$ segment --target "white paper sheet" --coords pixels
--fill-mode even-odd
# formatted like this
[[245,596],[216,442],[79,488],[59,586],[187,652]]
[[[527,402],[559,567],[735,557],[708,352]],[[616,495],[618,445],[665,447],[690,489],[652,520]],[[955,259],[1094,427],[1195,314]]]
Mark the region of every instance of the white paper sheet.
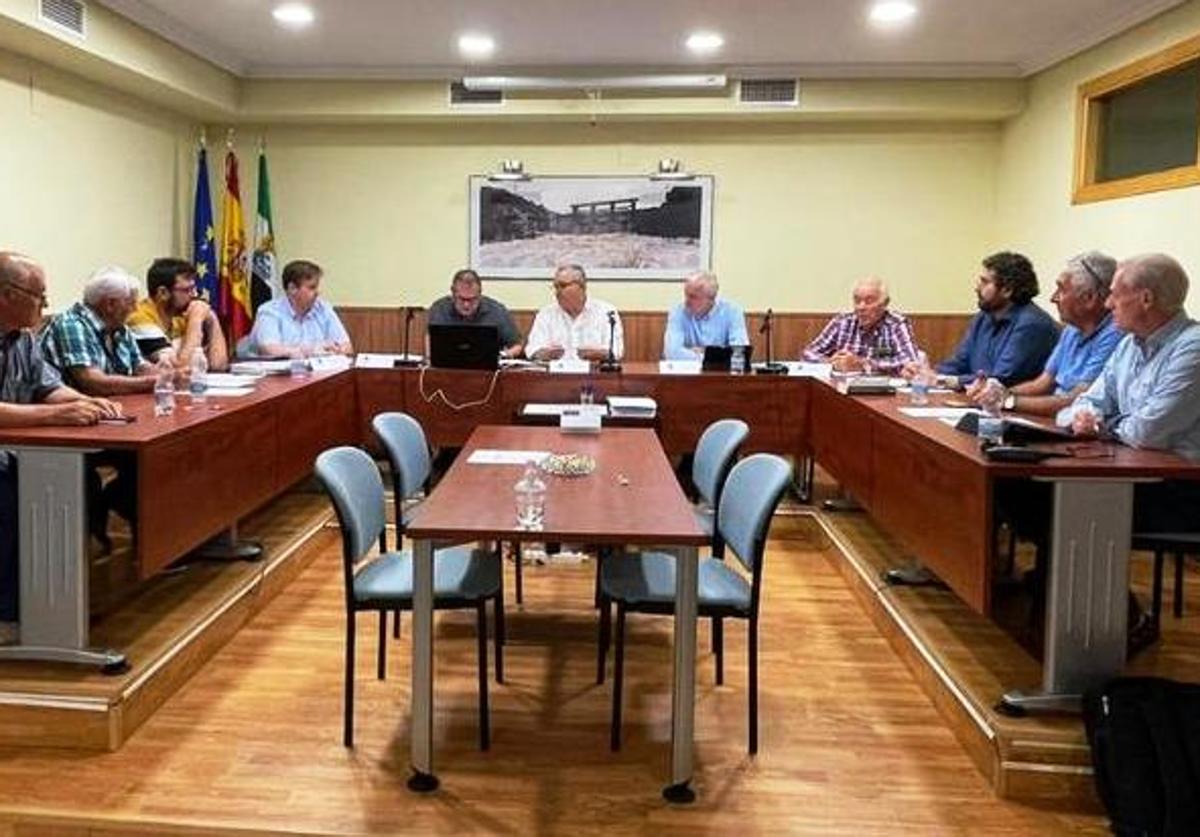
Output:
[[971,408],[931,407],[901,407],[900,412],[909,417],[939,419],[956,422],[961,419],[963,415],[978,411]]
[[590,413],[605,416],[609,413],[605,404],[596,404],[584,405],[577,403],[528,403],[522,409],[522,414],[529,416],[559,416],[568,411],[581,414]]
[[207,384],[210,390],[221,389],[246,389],[254,386],[259,376],[238,375],[227,373],[207,373]]
[[416,363],[420,363],[423,359],[422,355],[412,354],[359,353],[355,356],[354,363],[356,368],[389,369],[394,368],[397,361],[408,361]]
[[244,396],[253,393],[253,388],[245,387],[243,388],[225,388],[209,389],[207,393],[208,397],[229,398]]
[[467,460],[469,464],[486,465],[523,465],[529,462],[538,462],[550,455],[548,451],[479,449],[472,453]]
[[551,361],[549,365],[549,371],[552,373],[575,374],[587,374],[590,370],[590,363],[586,360],[575,358],[564,358],[557,360]]
[[660,360],[659,365],[659,374],[692,375],[697,375],[701,373],[702,362],[699,360]]
[[612,415],[641,416],[654,416],[657,411],[657,402],[652,397],[622,396],[609,395],[607,401]]
[[788,376],[811,377],[823,379],[829,379],[832,373],[832,368],[831,364],[825,363],[813,363],[801,361],[789,361],[784,363],[788,370]]

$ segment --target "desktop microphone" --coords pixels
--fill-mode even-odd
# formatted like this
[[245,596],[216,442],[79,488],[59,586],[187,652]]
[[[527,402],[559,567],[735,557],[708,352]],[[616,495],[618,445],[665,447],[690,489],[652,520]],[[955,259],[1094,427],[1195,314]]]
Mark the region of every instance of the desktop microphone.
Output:
[[775,362],[773,358],[773,310],[768,307],[759,330],[759,334],[765,334],[767,354],[766,362],[754,370],[758,374],[786,374],[788,368],[783,364]]
[[393,366],[396,368],[413,368],[421,365],[420,359],[413,359],[409,356],[410,334],[411,322],[416,312],[424,309],[419,306],[404,306],[403,309],[405,313],[404,320],[403,353],[402,357],[394,362]]
[[617,372],[621,371],[621,365],[615,357],[614,344],[615,346],[615,331],[617,320],[617,315],[616,311],[610,310],[607,315],[610,331],[608,350],[606,358],[599,365],[600,372]]

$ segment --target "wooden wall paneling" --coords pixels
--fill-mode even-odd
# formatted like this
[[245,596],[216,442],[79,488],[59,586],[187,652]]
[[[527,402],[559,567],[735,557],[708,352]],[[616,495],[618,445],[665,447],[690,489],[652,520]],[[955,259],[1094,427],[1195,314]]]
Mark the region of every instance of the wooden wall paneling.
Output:
[[278,494],[311,474],[316,456],[327,448],[343,444],[356,444],[362,436],[356,421],[357,411],[354,374],[346,371],[328,380],[317,380],[276,400],[273,404],[276,412],[278,456],[275,489]]
[[506,411],[503,390],[505,374],[464,370],[428,369],[422,370],[404,370],[399,373],[403,381],[405,410],[421,423],[431,444],[439,446],[462,446],[476,426],[488,424],[508,424],[511,420],[511,413]]
[[868,508],[872,508],[873,486],[872,457],[873,425],[869,414],[865,410],[849,409],[853,400],[839,393],[830,386],[813,380],[809,390],[809,437],[815,459],[839,481],[840,485]]
[[405,388],[404,374],[396,370],[374,369],[358,369],[353,372],[356,379],[357,416],[360,432],[359,440],[371,450],[379,450],[371,425],[373,418],[380,413],[389,412],[406,412]]

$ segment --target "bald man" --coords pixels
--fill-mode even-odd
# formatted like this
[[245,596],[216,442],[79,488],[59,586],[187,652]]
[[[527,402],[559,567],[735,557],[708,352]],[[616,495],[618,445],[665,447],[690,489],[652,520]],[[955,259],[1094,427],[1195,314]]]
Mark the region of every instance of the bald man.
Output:
[[750,343],[747,333],[744,314],[739,306],[723,298],[718,298],[719,287],[716,275],[706,272],[698,272],[688,277],[684,284],[684,300],[669,312],[665,331],[663,357],[668,360],[702,360],[706,346],[746,346]]
[[853,292],[853,312],[836,316],[803,352],[803,359],[810,362],[829,362],[837,372],[857,372],[870,370],[881,374],[898,374],[905,363],[918,361],[918,352],[909,323],[905,317],[889,310],[890,299],[886,285],[880,278],[871,276],[860,280]]

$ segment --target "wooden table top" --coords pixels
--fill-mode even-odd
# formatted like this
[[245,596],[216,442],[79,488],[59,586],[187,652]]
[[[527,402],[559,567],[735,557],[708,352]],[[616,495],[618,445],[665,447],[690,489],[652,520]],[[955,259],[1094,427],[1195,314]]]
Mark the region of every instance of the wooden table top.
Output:
[[[607,428],[598,435],[565,435],[556,428],[500,426],[483,426],[476,429],[452,467],[420,507],[406,533],[412,538],[489,540],[556,541],[579,543],[673,544],[703,546],[709,540],[700,529],[654,431],[647,429]],[[543,475],[547,488],[545,527],[537,533],[517,528],[514,486],[523,473],[523,466],[470,464],[467,459],[478,449],[534,450],[592,455],[597,468],[588,476],[571,478]]]
[[145,394],[118,396],[111,399],[122,404],[125,414],[135,417],[135,421],[127,424],[101,424],[84,427],[68,427],[52,426],[0,429],[0,445],[74,447],[117,449],[138,448],[204,423],[218,421],[276,398],[337,376],[353,374],[348,369],[314,374],[306,378],[294,379],[287,376],[269,376],[258,379],[251,393],[235,397],[210,396],[203,408],[189,409],[190,399],[185,393],[177,392],[175,412],[170,416],[154,416],[153,395]]

